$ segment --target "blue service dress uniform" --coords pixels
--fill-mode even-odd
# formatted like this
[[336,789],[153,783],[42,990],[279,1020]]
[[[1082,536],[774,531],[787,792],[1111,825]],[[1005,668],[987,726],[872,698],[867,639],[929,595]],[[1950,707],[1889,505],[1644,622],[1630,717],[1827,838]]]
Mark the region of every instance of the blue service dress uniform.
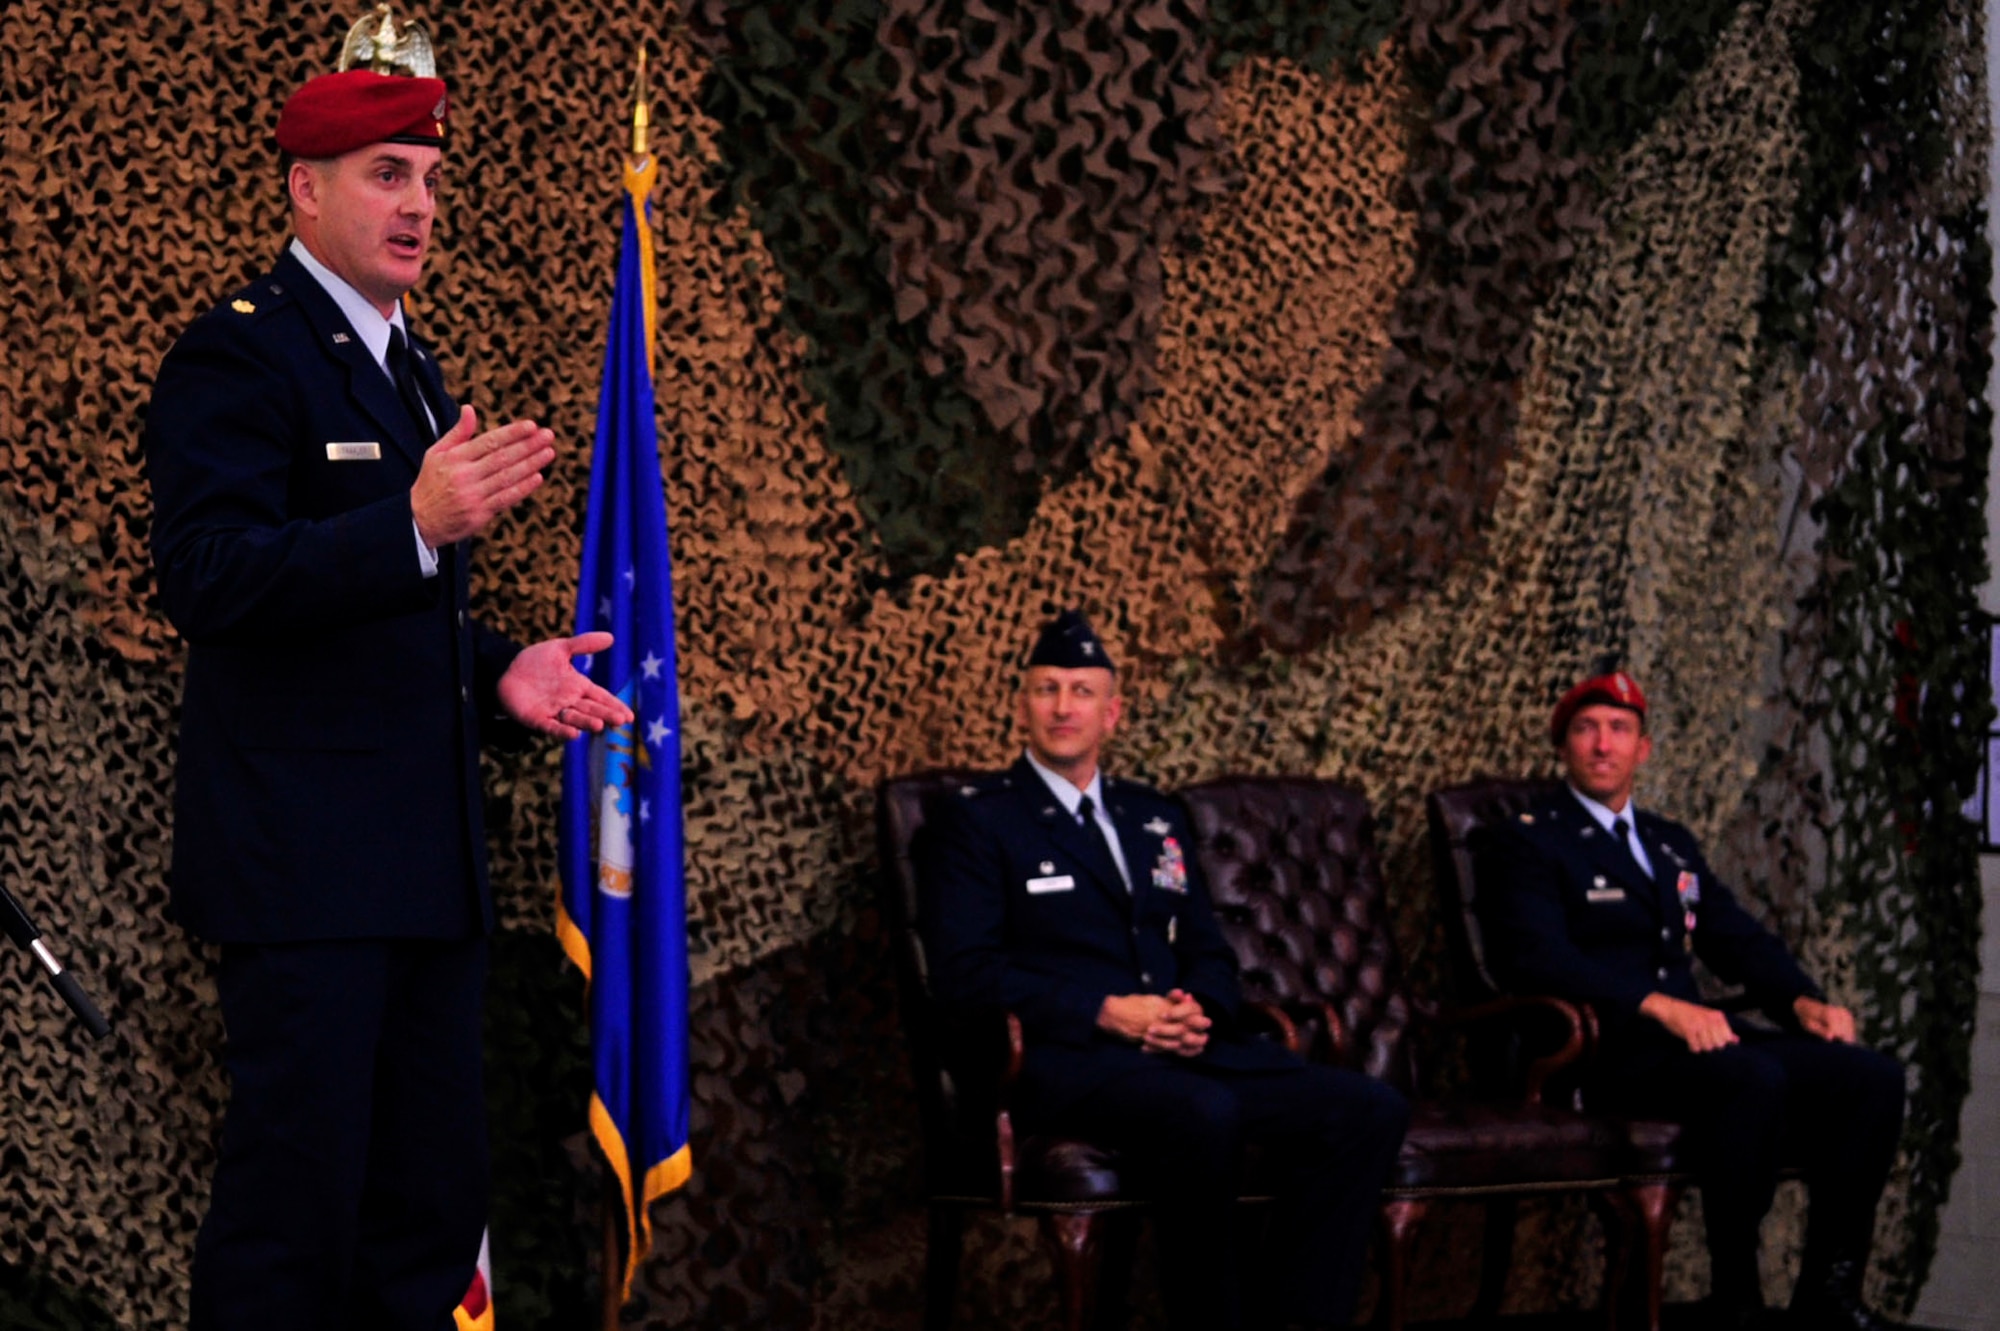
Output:
[[[1749,915],[1711,870],[1688,828],[1628,804],[1652,874],[1566,790],[1475,840],[1487,952],[1501,982],[1514,989],[1590,1002],[1599,1016],[1601,1041],[1584,1094],[1595,1108],[1681,1120],[1702,1194],[1717,1295],[1756,1303],[1758,1223],[1769,1207],[1781,1164],[1801,1165],[1812,1192],[1805,1281],[1835,1261],[1866,1260],[1878,1201],[1900,1132],[1904,1082],[1900,1064],[1870,1049],[1827,1042],[1798,1032],[1790,1009],[1796,997],[1824,997],[1779,940]],[[1778,1033],[1731,1016],[1741,1043],[1699,1055],[1638,1009],[1651,992],[1702,1003],[1692,964],[1696,957],[1727,984],[1740,985],[1785,1029]]]
[[[152,541],[162,605],[188,646],[176,781],[171,887],[174,917],[199,938],[223,945],[219,981],[233,1091],[210,1210],[196,1247],[195,1326],[305,1325],[445,1328],[476,1261],[488,1190],[478,1022],[492,909],[486,880],[477,757],[483,719],[498,717],[496,684],[519,647],[470,618],[465,550],[442,549],[436,577],[422,576],[409,496],[434,430],[414,416],[320,283],[288,251],[274,268],[191,325],[161,365],[147,419],[144,444],[155,509]],[[413,364],[431,414],[447,425],[459,414],[432,357],[419,346]]]
[[[1297,1320],[1341,1324],[1351,1315],[1377,1199],[1407,1124],[1408,1106],[1393,1089],[1360,1074],[1305,1064],[1282,1048],[1235,1030],[1240,998],[1233,955],[1216,927],[1199,869],[1184,851],[1193,843],[1181,806],[1146,786],[1105,776],[1101,787],[1131,879],[1130,890],[1102,843],[1066,810],[1025,757],[1005,773],[974,784],[926,830],[917,852],[925,891],[921,919],[937,995],[946,1004],[1016,1013],[1026,1040],[1016,1105],[1025,1130],[1071,1133],[1118,1148],[1138,1184],[1161,1198],[1158,1224],[1169,1317],[1176,1326],[1209,1330],[1239,1325],[1234,1214],[1243,1141],[1261,1141],[1285,1196],[1273,1230],[1291,1249],[1277,1276],[1282,1311]],[[1191,992],[1215,1022],[1207,1048],[1195,1058],[1153,1054],[1097,1028],[1097,1014],[1106,996],[1176,990]]]

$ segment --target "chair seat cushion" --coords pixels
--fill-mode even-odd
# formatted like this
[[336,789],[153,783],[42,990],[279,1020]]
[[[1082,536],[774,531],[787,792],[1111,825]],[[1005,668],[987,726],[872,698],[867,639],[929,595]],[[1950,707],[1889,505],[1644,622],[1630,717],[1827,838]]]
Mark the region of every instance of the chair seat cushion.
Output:
[[1467,1190],[1556,1186],[1672,1171],[1680,1132],[1678,1125],[1592,1115],[1545,1105],[1522,1106],[1464,1101],[1419,1101],[1413,1108],[1412,1121],[1388,1185],[1393,1190]]

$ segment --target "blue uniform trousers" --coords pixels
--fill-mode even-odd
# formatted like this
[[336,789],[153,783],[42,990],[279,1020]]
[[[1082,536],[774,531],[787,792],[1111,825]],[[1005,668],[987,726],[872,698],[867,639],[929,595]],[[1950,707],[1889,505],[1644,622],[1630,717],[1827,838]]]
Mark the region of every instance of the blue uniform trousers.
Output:
[[1136,1188],[1158,1198],[1156,1228],[1168,1321],[1178,1331],[1230,1331],[1244,1324],[1238,1277],[1244,1263],[1236,1201],[1243,1192],[1244,1145],[1254,1143],[1263,1167],[1250,1186],[1275,1188],[1278,1199],[1268,1263],[1276,1312],[1285,1319],[1344,1325],[1354,1312],[1378,1198],[1408,1125],[1409,1107],[1399,1092],[1364,1074],[1304,1064],[1289,1068],[1243,1070],[1166,1055],[1094,1087],[1044,1122],[1024,1112],[1029,1129],[1075,1135],[1118,1150]]
[[369,1328],[373,1331],[449,1331],[476,1264],[488,1197],[487,1137],[482,1085],[481,1009],[488,945],[480,938],[460,941],[375,940],[224,946],[218,980],[232,1090],[209,1210],[197,1238],[192,1277],[192,1331]]
[[1649,1033],[1622,1051],[1609,1051],[1601,1074],[1586,1093],[1594,1109],[1680,1121],[1688,1129],[1687,1150],[1701,1192],[1716,1295],[1728,1301],[1758,1302],[1758,1226],[1771,1204],[1779,1168],[1789,1165],[1802,1169],[1810,1204],[1803,1282],[1816,1279],[1831,1261],[1865,1261],[1872,1239],[1875,1208],[1893,1162],[1902,1121],[1905,1078],[1899,1062],[1876,1051],[1805,1036],[1740,1029],[1741,1043],[1699,1055]]

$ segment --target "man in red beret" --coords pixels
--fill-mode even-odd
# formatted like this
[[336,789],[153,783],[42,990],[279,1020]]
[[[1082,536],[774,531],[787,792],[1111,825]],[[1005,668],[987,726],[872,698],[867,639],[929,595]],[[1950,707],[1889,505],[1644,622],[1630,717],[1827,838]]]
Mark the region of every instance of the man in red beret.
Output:
[[[1613,669],[1584,680],[1562,697],[1551,718],[1551,737],[1567,776],[1567,788],[1479,840],[1480,905],[1491,960],[1503,981],[1521,992],[1551,994],[1593,1005],[1602,1037],[1584,1093],[1595,1109],[1682,1122],[1702,1198],[1711,1258],[1713,1325],[1743,1327],[1766,1322],[1758,1264],[1759,1229],[1782,1165],[1802,1166],[1811,1193],[1810,1225],[1790,1323],[1804,1331],[1870,1331],[1884,1325],[1860,1300],[1876,1206],[1894,1158],[1904,1103],[1904,1070],[1892,1059],[1857,1045],[1853,1013],[1828,1002],[1778,939],[1745,912],[1707,864],[1688,829],[1632,804],[1637,774],[1651,754],[1645,694],[1628,674]],[[1701,993],[1691,967],[1696,957],[1725,982],[1744,986],[1777,1028],[1716,1008]]]
[[484,859],[478,744],[511,729],[567,738],[631,720],[630,711],[572,667],[570,657],[609,646],[607,633],[554,639],[524,649],[470,616],[466,544],[534,490],[554,453],[552,432],[524,419],[483,430],[476,411],[453,400],[429,349],[411,335],[401,297],[419,281],[432,237],[449,100],[443,81],[354,70],[310,80],[285,103],[277,129],[294,236],[275,266],[195,322],[169,352],[156,381],[144,437],[155,508],[152,540],[162,606],[189,646],[178,757],[172,883],[174,917],[200,939],[217,945],[231,1097],[212,1194],[194,1253],[192,1325],[200,1331],[288,1326],[448,1331],[479,1251],[487,1194],[480,1018],[491,902]]

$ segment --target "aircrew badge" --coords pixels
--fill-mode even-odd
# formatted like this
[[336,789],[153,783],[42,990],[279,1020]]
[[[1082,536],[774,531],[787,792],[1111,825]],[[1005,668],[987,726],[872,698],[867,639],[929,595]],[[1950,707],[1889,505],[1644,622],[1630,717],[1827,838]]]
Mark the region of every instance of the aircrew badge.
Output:
[[1170,825],[1162,818],[1156,817],[1143,825],[1144,830],[1155,836],[1166,837],[1170,830]]
[[1152,883],[1157,890],[1179,894],[1188,892],[1186,864],[1180,846],[1176,838],[1169,836],[1163,839],[1161,854],[1152,871]]

